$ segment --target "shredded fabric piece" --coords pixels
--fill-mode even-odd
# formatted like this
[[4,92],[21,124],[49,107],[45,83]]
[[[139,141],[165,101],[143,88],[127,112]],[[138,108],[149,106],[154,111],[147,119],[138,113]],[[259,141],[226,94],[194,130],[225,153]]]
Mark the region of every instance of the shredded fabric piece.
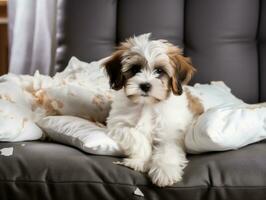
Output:
[[144,195],[141,190],[137,187],[134,192],[134,195],[144,197]]
[[0,149],[0,155],[7,156],[12,156],[13,154],[13,149],[15,148],[12,147],[8,147],[10,148],[4,148]]

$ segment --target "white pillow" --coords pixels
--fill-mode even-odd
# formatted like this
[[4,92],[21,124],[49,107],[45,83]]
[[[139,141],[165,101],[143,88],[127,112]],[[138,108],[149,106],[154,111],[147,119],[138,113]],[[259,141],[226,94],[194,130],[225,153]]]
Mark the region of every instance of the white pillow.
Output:
[[111,106],[111,102],[109,98],[103,92],[97,91],[88,87],[83,86],[75,83],[69,83],[65,85],[47,88],[42,91],[45,96],[44,100],[47,101],[47,104],[51,103],[52,108],[61,115],[67,115],[76,116],[80,117],[85,118],[91,121],[95,121],[103,123],[105,122],[109,112]]
[[31,119],[31,114],[32,116],[31,110],[30,110],[26,107],[21,106],[6,100],[0,100],[0,141],[7,141],[12,142],[30,140],[36,140],[41,138],[42,136],[42,131]]
[[57,114],[79,116],[88,119],[92,121],[105,122],[109,112],[112,99],[112,94],[107,78],[101,65],[104,59],[90,63],[81,62],[77,58],[72,57],[68,65],[64,71],[56,74],[53,78],[41,75],[37,70],[34,76],[9,74],[0,77],[0,141],[18,141],[39,139],[42,134],[41,129],[33,123],[38,121],[44,117]]
[[[3,100],[7,101],[14,104],[18,104],[23,107],[28,108],[30,111],[31,107],[31,102],[27,95],[25,94],[28,92],[23,91],[23,90],[20,86],[15,83],[11,81],[2,81],[4,82],[0,82],[0,99]],[[6,76],[8,76],[7,74]]]
[[223,151],[228,150],[237,149],[249,144],[257,142],[266,138],[266,104],[261,104],[253,105],[243,104],[238,106],[234,105],[233,106],[219,107],[210,109],[199,117],[190,128],[188,132],[185,137],[185,144],[186,148],[189,153],[199,153],[213,151]]
[[106,129],[97,125],[97,124],[81,118],[70,116],[51,116],[41,119],[37,124],[47,133],[49,137],[55,141],[69,145],[74,146],[88,153],[102,155],[108,155],[119,156],[123,155],[122,151],[116,143],[110,138],[105,133]]
[[25,91],[21,87],[16,81],[12,81],[12,77],[16,77],[10,74],[5,76],[6,79],[2,78],[0,84],[0,141],[7,141],[11,142],[40,139],[42,135],[42,131],[33,121],[35,115],[32,111],[32,104],[31,106],[32,101],[31,96]]
[[82,85],[90,87],[92,85],[96,86],[94,87],[96,88],[91,88],[96,90],[98,89],[103,90],[109,90],[110,88],[109,84],[109,80],[106,75],[104,68],[100,65],[109,57],[105,58],[101,59],[101,60],[88,63],[81,61],[77,58],[76,57],[72,57],[69,61],[69,62],[64,71],[56,73],[53,79],[57,82],[65,83],[66,84],[70,82],[76,82]]
[[38,92],[43,98],[43,105],[50,105],[46,108],[52,109],[61,115],[67,115],[76,116],[103,123],[105,122],[109,112],[112,99],[112,92],[109,85],[109,80],[105,74],[103,69],[101,66],[103,59],[99,61],[90,63],[86,63],[81,61],[74,57],[72,57],[69,62],[68,65],[64,71],[56,74],[53,78],[54,83],[53,86],[44,88]]

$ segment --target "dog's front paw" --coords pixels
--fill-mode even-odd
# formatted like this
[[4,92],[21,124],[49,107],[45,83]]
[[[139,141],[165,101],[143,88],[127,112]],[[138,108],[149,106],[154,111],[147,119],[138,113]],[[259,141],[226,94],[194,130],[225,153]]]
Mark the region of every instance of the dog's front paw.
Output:
[[115,164],[122,165],[130,168],[135,170],[136,171],[143,172],[147,172],[148,168],[147,169],[147,164],[145,160],[133,158],[124,158],[122,162],[118,161],[113,163]]
[[183,170],[184,169],[180,167],[175,165],[167,164],[163,164],[165,165],[155,166],[151,166],[150,170],[149,170],[148,174],[151,179],[152,183],[160,187],[163,187],[173,185],[173,184],[182,180]]

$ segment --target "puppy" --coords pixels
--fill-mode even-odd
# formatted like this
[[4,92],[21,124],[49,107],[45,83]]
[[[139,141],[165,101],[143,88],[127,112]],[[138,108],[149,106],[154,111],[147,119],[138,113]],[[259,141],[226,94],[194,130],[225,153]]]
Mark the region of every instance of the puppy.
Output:
[[197,103],[197,98],[192,96],[189,91],[185,92],[183,86],[187,84],[195,71],[189,58],[183,56],[181,49],[164,40],[149,40],[150,34],[144,34],[137,37],[130,38],[118,46],[117,50],[103,63],[110,80],[111,89],[117,90],[114,96],[112,107],[107,122],[108,135],[116,141],[124,151],[127,157],[120,164],[141,172],[147,172],[153,183],[161,187],[172,185],[182,179],[183,170],[188,163],[184,149],[184,135],[189,125],[192,123],[193,119],[203,112],[203,108],[200,103]]

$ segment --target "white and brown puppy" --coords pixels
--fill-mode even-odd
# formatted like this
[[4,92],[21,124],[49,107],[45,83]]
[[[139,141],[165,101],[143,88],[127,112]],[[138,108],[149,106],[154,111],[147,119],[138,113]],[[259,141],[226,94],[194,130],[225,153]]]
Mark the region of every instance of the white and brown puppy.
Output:
[[[122,162],[118,163],[142,172],[147,172],[153,183],[161,187],[170,185],[182,179],[183,170],[187,164],[186,156],[183,145],[184,135],[188,126],[196,115],[203,112],[201,105],[193,98],[189,92],[183,92],[182,85],[187,84],[191,78],[195,70],[192,66],[189,58],[183,57],[181,49],[164,40],[149,40],[150,34],[144,34],[137,37],[131,38],[122,43],[104,64],[110,80],[111,87],[117,91],[113,100],[112,108],[107,121],[108,133],[122,148],[127,156]],[[194,101],[192,105],[189,101]]]

